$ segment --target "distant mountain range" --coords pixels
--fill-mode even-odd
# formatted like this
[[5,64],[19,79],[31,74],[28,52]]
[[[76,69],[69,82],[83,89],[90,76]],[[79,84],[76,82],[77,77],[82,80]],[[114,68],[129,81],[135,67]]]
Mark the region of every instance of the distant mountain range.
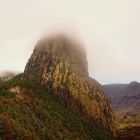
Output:
[[134,115],[139,115],[140,113],[140,83],[139,83],[135,81],[134,81],[129,84],[116,84],[104,85],[104,88],[108,96],[110,97],[114,111],[118,113],[121,113],[121,116],[124,116],[129,114]]

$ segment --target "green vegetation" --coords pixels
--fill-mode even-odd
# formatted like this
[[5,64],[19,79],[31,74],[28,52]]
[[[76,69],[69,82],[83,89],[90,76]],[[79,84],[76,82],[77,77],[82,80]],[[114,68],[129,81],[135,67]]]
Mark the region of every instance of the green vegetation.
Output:
[[[0,87],[0,139],[5,140],[42,140],[113,140],[112,135],[104,131],[98,129],[94,126],[83,122],[80,118],[68,110],[58,102],[56,98],[54,97],[41,86],[35,82],[31,82],[23,81],[19,80],[19,75],[11,80],[1,84]],[[25,88],[31,88],[33,92],[26,94],[26,99],[20,100],[22,99],[17,98],[18,93],[13,93],[7,92],[7,88],[8,89],[15,86],[19,86]]]

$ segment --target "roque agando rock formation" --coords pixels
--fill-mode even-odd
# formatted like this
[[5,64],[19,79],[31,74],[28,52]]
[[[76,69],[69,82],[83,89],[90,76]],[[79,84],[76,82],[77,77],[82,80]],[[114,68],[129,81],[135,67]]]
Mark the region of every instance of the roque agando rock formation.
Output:
[[56,36],[41,40],[36,45],[32,55],[27,64],[23,75],[22,79],[31,81],[33,80],[38,82],[42,85],[54,95],[58,98],[60,102],[70,110],[78,115],[86,121],[90,123],[96,124],[97,127],[107,130],[111,132],[115,133],[115,121],[110,101],[108,99],[105,95],[103,90],[99,83],[89,77],[87,65],[86,53],[85,50],[80,43],[73,41],[67,37],[62,35],[56,35]]

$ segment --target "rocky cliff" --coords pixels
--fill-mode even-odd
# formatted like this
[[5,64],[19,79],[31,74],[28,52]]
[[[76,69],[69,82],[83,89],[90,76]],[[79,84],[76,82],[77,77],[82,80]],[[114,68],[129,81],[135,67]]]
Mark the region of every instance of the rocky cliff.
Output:
[[58,98],[60,102],[70,110],[78,115],[86,121],[95,124],[100,128],[107,130],[114,133],[115,131],[115,123],[114,116],[112,111],[111,104],[107,97],[106,97],[102,88],[99,83],[89,77],[88,72],[87,64],[86,53],[84,49],[81,44],[72,41],[66,37],[62,36],[57,36],[45,39],[38,42],[33,52],[33,53],[26,66],[22,79],[32,81],[37,81],[42,85],[50,92]]

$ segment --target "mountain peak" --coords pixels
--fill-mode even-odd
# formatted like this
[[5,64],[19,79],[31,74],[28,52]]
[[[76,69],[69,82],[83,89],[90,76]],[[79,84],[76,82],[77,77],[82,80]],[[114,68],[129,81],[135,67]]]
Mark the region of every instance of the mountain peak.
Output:
[[79,116],[84,120],[94,124],[100,128],[107,130],[114,133],[115,131],[115,127],[114,114],[113,114],[110,102],[105,95],[101,85],[94,80],[89,77],[88,73],[86,53],[84,48],[81,44],[74,41],[70,38],[63,36],[55,36],[50,38],[44,39],[38,42],[33,52],[33,53],[26,66],[23,77],[24,80],[31,80],[39,82],[48,90],[54,95],[58,98],[61,103],[70,110],[75,113]]
[[[57,35],[52,37],[43,39],[37,43],[36,48],[35,46],[34,54],[40,53],[44,58],[44,60],[46,56],[48,59],[46,63],[51,63],[51,65],[47,65],[47,69],[51,69],[56,65],[61,62],[61,65],[63,62],[64,69],[66,69],[70,72],[72,72],[82,76],[88,76],[87,62],[85,49],[84,48],[81,44],[74,41],[66,36],[62,35]],[[49,57],[50,56],[52,57]]]
[[140,85],[140,83],[136,81],[132,81],[129,85],[130,86],[135,86]]

